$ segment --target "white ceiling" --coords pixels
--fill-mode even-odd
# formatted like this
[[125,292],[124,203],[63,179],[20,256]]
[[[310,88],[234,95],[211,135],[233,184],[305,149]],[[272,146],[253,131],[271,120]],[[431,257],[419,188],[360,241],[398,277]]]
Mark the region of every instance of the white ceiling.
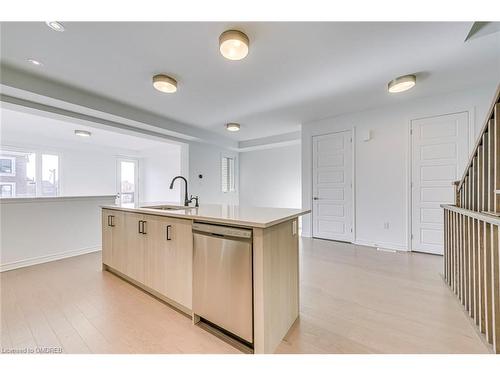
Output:
[[[19,144],[30,145],[42,144],[47,145],[57,145],[64,148],[81,148],[96,147],[100,149],[108,149],[137,152],[146,151],[157,149],[172,148],[172,143],[166,146],[166,142],[154,140],[142,137],[119,133],[112,130],[107,130],[52,118],[4,108],[1,108],[0,115],[0,140],[2,144],[7,145],[11,143],[15,145]],[[73,131],[77,129],[90,131],[93,134],[88,138],[76,136]]]
[[[114,22],[98,23],[65,22],[66,32],[54,32],[42,22],[30,23],[1,23],[1,63],[11,66],[143,109],[180,122],[208,129],[235,140],[244,140],[297,131],[302,123],[334,115],[467,88],[487,83],[500,78],[500,33],[495,33],[463,43],[471,27],[471,22],[355,23],[293,23],[287,22],[241,23],[208,22],[186,23],[175,22],[153,23]],[[243,61],[230,61],[223,58],[218,51],[218,35],[227,28],[239,28],[250,37],[250,54]],[[398,95],[389,95],[386,90],[387,83],[393,77],[416,72],[419,81],[415,89]],[[151,77],[158,73],[168,73],[179,81],[179,91],[173,95],[159,93],[152,88]],[[225,122],[240,122],[243,126],[239,133],[229,134],[224,129]],[[44,63],[42,67],[31,66],[25,59],[32,57]]]

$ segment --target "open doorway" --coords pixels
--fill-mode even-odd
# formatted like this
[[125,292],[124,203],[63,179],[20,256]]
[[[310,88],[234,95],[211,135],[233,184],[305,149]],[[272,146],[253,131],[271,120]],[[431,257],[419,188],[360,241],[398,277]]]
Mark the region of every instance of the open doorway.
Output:
[[133,159],[117,159],[117,169],[116,173],[117,177],[117,195],[119,199],[122,204],[127,203],[133,204],[138,202],[138,186],[139,188],[138,179],[138,161]]

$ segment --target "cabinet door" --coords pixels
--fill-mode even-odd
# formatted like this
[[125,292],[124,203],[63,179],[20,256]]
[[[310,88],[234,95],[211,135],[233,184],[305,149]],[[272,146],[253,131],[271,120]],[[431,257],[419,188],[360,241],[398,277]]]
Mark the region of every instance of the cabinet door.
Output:
[[112,211],[103,209],[101,213],[102,219],[102,263],[108,265],[112,267],[112,237],[113,231],[110,222],[110,216],[112,215]]
[[169,225],[171,225],[170,236],[170,247],[169,245],[166,267],[166,274],[167,296],[182,305],[190,309],[192,308],[192,278],[193,246],[192,224],[191,220],[174,219],[171,218]]
[[126,230],[125,227],[125,219],[124,221],[125,213],[122,211],[111,211],[112,216],[110,220],[111,225],[112,237],[112,246],[111,259],[109,265],[113,268],[123,273],[126,271],[127,257],[125,237]]
[[169,218],[151,216],[147,215],[146,218],[148,227],[148,231],[145,244],[145,285],[162,294],[167,296],[167,279],[166,275],[167,271],[168,256],[170,249],[170,245],[172,241],[167,239],[167,233],[169,222]]
[[149,230],[146,241],[146,285],[185,307],[192,309],[192,228],[190,220],[186,220],[147,215],[146,220],[150,223]]
[[125,272],[126,258],[124,236],[125,235],[124,220],[124,213],[120,211],[110,210],[102,210],[102,262],[107,265],[121,272]]
[[144,227],[146,234],[140,233],[140,222],[145,220],[144,215],[126,212],[124,216],[125,226],[125,235],[121,237],[125,240],[124,248],[125,250],[125,268],[122,272],[127,276],[141,283],[144,283],[145,268],[144,255],[144,247],[145,239],[149,230],[148,225],[150,223],[145,223]]

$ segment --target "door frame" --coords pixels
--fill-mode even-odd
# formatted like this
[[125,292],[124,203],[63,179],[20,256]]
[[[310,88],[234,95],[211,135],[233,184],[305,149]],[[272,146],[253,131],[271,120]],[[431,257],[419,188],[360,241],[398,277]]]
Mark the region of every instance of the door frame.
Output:
[[[407,151],[408,149],[407,160],[407,211],[407,224],[406,228],[407,234],[407,247],[409,252],[420,252],[417,250],[413,250],[412,242],[412,227],[413,223],[412,219],[413,211],[413,206],[412,202],[413,198],[413,191],[412,182],[413,170],[412,166],[413,162],[412,126],[413,121],[421,120],[436,117],[457,114],[466,112],[468,115],[468,154],[470,154],[473,148],[475,140],[475,107],[472,107],[464,109],[459,109],[442,113],[431,114],[423,116],[417,116],[407,119],[407,140],[408,144]],[[425,253],[432,255],[438,255],[440,254]]]
[[[351,241],[348,243],[356,243],[356,188],[356,176],[355,172],[356,168],[356,160],[355,156],[356,142],[356,126],[351,126],[353,127],[320,133],[313,133],[311,136],[311,176],[310,184],[311,192],[310,198],[311,216],[311,238],[318,238],[314,236],[314,202],[313,198],[314,184],[314,148],[313,143],[315,137],[328,135],[350,131],[351,133],[351,157],[352,163],[351,167],[352,179],[351,195],[352,213],[352,220],[351,224],[352,230]],[[335,239],[330,241],[336,241]]]
[[134,182],[135,185],[134,200],[135,203],[139,202],[139,189],[140,191],[139,184],[139,160],[134,158],[129,157],[118,156],[116,159],[115,169],[116,171],[116,188],[117,194],[120,193],[120,202],[121,200],[121,162],[130,162],[134,163],[135,167],[135,171]]

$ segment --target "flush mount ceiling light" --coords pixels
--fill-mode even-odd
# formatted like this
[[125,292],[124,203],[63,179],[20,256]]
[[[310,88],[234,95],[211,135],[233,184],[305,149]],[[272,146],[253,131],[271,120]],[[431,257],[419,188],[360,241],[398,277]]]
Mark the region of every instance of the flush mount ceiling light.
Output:
[[175,93],[177,90],[177,81],[174,79],[166,75],[162,74],[158,74],[153,77],[153,85],[156,90],[166,93]]
[[91,136],[91,132],[84,130],[74,130],[74,134],[81,137],[89,137]]
[[39,61],[35,59],[31,58],[28,58],[27,61],[33,65],[38,66],[42,66],[43,64]]
[[226,58],[230,60],[240,60],[246,57],[249,51],[249,38],[244,33],[237,30],[227,30],[220,35],[219,40],[219,46],[221,54]]
[[397,93],[405,91],[410,89],[416,85],[416,76],[414,75],[406,75],[397,78],[393,80],[388,83],[388,91],[391,93]]
[[232,132],[236,132],[240,130],[240,124],[236,123],[229,123],[225,125],[227,130]]
[[46,25],[51,28],[51,29],[55,31],[62,32],[66,29],[64,27],[60,22],[54,21],[45,21]]

